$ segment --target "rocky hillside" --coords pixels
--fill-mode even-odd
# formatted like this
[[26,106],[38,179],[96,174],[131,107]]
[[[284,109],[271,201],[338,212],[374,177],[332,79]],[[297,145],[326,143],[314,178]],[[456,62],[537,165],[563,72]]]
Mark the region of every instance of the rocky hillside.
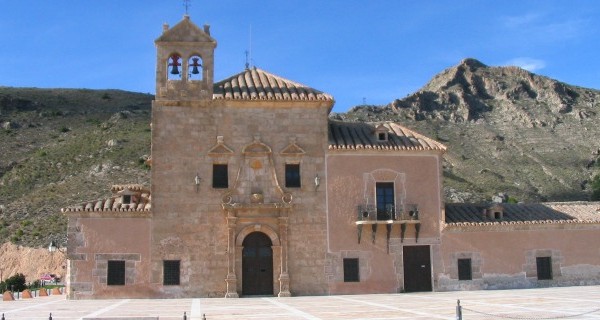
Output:
[[[446,200],[451,201],[488,201],[495,193],[504,192],[518,201],[542,201],[585,200],[589,198],[591,177],[600,171],[600,91],[575,87],[513,67],[489,67],[473,59],[467,59],[436,76],[418,92],[384,106],[359,106],[343,114],[332,114],[331,118],[358,121],[395,120],[444,143],[449,147],[444,164]],[[111,185],[125,183],[149,184],[149,170],[144,161],[150,153],[150,117],[151,95],[112,90],[84,90],[8,88],[0,86],[0,241],[35,247],[46,247],[51,239],[65,244],[66,219],[59,211],[61,207],[107,196]]]
[[600,91],[573,86],[514,67],[489,67],[474,59],[465,59],[458,65],[443,71],[417,92],[402,99],[398,99],[385,106],[358,106],[343,114],[333,114],[332,118],[359,121],[394,120],[445,143],[449,148],[444,165],[446,197],[448,201],[476,201],[489,200],[494,193],[506,192],[518,201],[556,201],[589,199],[591,177],[600,170]]
[[9,243],[0,244],[0,264],[3,268],[0,268],[0,282],[21,272],[25,277],[28,284],[40,279],[40,276],[46,274],[55,274],[61,279],[65,280],[67,262],[65,251],[48,252],[47,248],[35,248],[19,246]]
[[149,171],[143,160],[150,154],[150,117],[151,95],[112,90],[79,90],[12,88],[0,87],[0,243],[8,241],[21,245],[46,247],[52,239],[64,245],[66,234],[66,219],[60,212],[60,207],[106,196],[112,184],[125,183],[149,183]]

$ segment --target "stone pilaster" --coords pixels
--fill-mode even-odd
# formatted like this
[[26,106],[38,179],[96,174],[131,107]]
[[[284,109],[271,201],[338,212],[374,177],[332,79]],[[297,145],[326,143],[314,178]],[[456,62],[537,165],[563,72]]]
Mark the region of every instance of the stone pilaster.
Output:
[[227,290],[225,296],[227,298],[238,298],[239,296],[237,292],[237,278],[235,272],[235,233],[237,221],[237,217],[229,216],[227,217],[228,233],[228,247],[227,251],[228,263],[228,272],[225,280],[227,285]]
[[288,226],[288,217],[279,217],[279,230],[281,245],[281,256],[280,254],[281,262],[281,267],[279,279],[280,285],[279,297],[290,297],[291,295],[289,285],[288,262],[287,246],[288,238],[287,234]]

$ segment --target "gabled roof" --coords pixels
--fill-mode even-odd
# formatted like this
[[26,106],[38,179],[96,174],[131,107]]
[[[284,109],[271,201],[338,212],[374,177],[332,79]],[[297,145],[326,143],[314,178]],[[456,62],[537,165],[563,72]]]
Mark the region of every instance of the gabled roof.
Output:
[[[352,122],[344,122],[329,120],[329,150],[376,150],[389,151],[412,150],[435,150],[445,152],[446,146],[434,140],[393,122],[374,123]],[[388,129],[388,136],[386,141],[379,141],[375,133],[377,128],[381,129],[381,125]]]
[[538,224],[561,223],[600,223],[600,202],[563,202],[559,203],[517,204],[502,203],[498,205],[504,209],[502,219],[495,219],[487,217],[484,213],[485,210],[490,208],[490,205],[482,204],[472,204],[458,203],[446,204],[445,209],[445,220],[447,225],[462,226],[493,225],[520,224]]
[[197,26],[190,20],[189,16],[185,15],[182,21],[177,24],[171,28],[165,31],[160,37],[155,40],[155,43],[164,42],[214,42],[216,45],[216,40]]
[[334,101],[332,96],[304,85],[291,81],[254,67],[228,78],[214,84],[214,90],[213,99],[228,100],[262,100],[285,101]]
[[[60,209],[64,213],[85,212],[111,212],[134,211],[142,212],[145,211],[151,211],[151,198],[150,191],[141,185],[116,185],[111,187],[113,194],[112,196],[108,198],[85,202],[81,204]],[[122,203],[123,195],[131,195],[131,202],[127,204]]]

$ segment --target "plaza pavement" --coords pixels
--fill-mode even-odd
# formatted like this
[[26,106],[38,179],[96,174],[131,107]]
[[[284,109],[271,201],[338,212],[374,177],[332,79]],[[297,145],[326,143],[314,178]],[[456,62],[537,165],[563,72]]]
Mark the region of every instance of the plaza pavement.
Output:
[[184,311],[189,319],[200,320],[204,313],[207,320],[258,319],[262,320],[277,319],[308,319],[312,320],[327,319],[456,319],[457,298],[463,307],[463,320],[478,319],[600,319],[600,286],[555,288],[483,291],[466,291],[431,293],[318,296],[293,297],[289,298],[259,297],[234,299],[214,298],[186,299],[126,299],[104,300],[66,300],[64,296],[55,296],[0,302],[0,320],[3,313],[6,320],[21,319],[34,320],[48,319],[51,312],[53,319],[183,319]]

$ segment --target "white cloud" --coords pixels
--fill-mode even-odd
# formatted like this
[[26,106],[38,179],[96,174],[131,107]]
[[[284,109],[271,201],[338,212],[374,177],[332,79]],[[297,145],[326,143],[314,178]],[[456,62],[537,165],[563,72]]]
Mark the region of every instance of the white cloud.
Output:
[[559,43],[563,41],[578,38],[585,32],[585,28],[588,23],[588,20],[577,17],[568,19],[556,18],[552,15],[540,13],[530,13],[526,14],[513,16],[505,16],[500,18],[500,22],[504,28],[505,32],[513,39],[521,39],[529,43]]
[[535,59],[526,57],[517,57],[506,62],[504,65],[509,66],[516,66],[529,71],[532,72],[543,69],[546,65],[545,61],[539,59]]
[[541,16],[540,14],[532,13],[516,16],[505,16],[500,18],[505,27],[510,28],[519,28],[530,25],[536,22]]

